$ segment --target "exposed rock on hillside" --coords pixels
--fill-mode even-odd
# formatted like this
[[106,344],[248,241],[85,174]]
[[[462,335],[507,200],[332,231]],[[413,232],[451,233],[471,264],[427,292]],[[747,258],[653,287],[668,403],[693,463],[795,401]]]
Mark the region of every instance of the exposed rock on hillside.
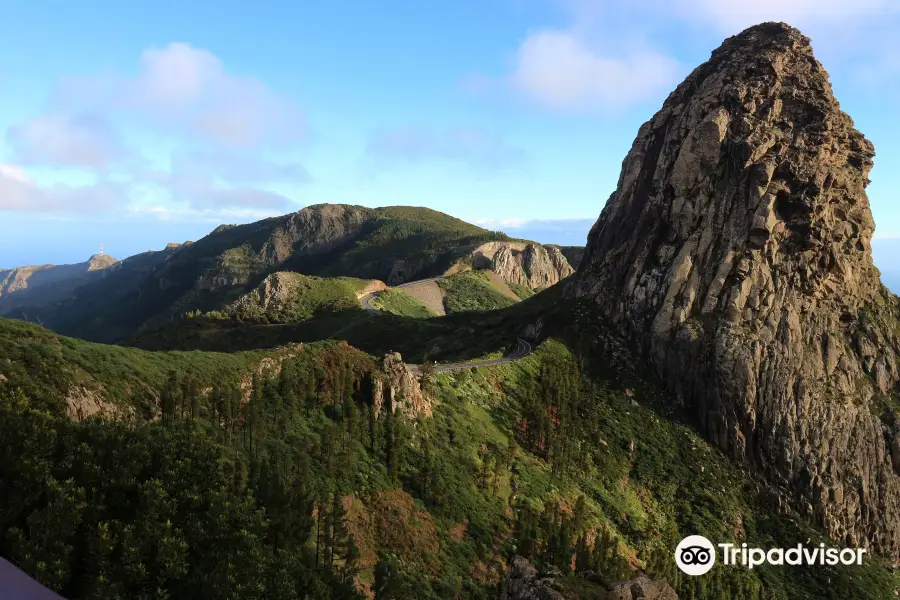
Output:
[[373,375],[373,405],[376,415],[380,415],[382,408],[400,413],[407,417],[413,418],[419,415],[432,416],[431,400],[423,393],[417,377],[410,371],[399,353],[392,353],[385,356],[380,367]]
[[69,389],[65,399],[66,403],[67,415],[74,420],[81,421],[96,415],[101,415],[107,418],[122,418],[130,416],[130,412],[121,405],[106,400],[103,389],[91,389],[87,387],[74,385]]
[[95,254],[86,262],[68,265],[47,265],[19,267],[0,271],[0,314],[28,305],[37,306],[44,305],[59,301],[71,293],[75,288],[101,276],[103,271],[117,262],[115,258],[105,255]]
[[207,269],[196,279],[195,288],[199,290],[214,290],[248,283],[254,275],[286,264],[291,258],[295,261],[328,254],[353,239],[371,218],[371,211],[362,207],[343,205],[319,205],[305,208],[293,214],[253,224],[266,236],[259,244],[253,244],[253,233],[248,231],[247,239],[238,240],[241,244],[227,249],[216,257],[216,266]]
[[[556,576],[560,574],[541,573],[526,559],[521,556],[514,556],[510,562],[507,574],[503,581],[500,600],[576,600],[579,594],[567,590],[563,582]],[[607,600],[678,600],[676,593],[667,582],[660,580],[652,580],[642,575],[633,580],[617,582],[610,586],[606,596]]]
[[618,186],[590,233],[587,250],[577,276],[576,292],[593,297],[606,315],[619,325],[654,365],[673,393],[697,416],[707,436],[741,462],[759,469],[786,500],[839,539],[898,557],[900,553],[900,478],[891,462],[891,447],[897,445],[897,417],[883,400],[897,391],[900,351],[898,301],[881,284],[872,263],[870,246],[874,225],[865,191],[875,151],[835,101],[825,70],[814,57],[808,38],[784,24],[766,23],[728,39],[669,96],[661,110],[641,128],[624,163]]
[[386,288],[383,282],[349,278],[324,278],[288,272],[277,272],[268,276],[254,289],[227,306],[219,313],[214,311],[211,315],[224,314],[232,318],[248,321],[285,323],[305,320],[320,312],[339,312],[343,310],[359,308],[358,298],[372,291],[382,290]]
[[566,258],[568,262],[574,269],[578,268],[583,257],[585,249],[585,246],[559,246],[560,251]]
[[511,561],[508,574],[504,580],[500,600],[566,600],[565,596],[560,592],[557,582],[551,577],[541,576],[528,560],[520,556],[515,556]]
[[475,258],[475,267],[488,268],[502,277],[509,283],[524,286],[533,289],[548,287],[556,283],[575,272],[558,246],[544,246],[533,243],[511,242],[492,242],[481,246],[472,254]]
[[642,575],[633,580],[618,582],[611,584],[607,600],[678,600],[677,594],[667,582],[663,580],[652,580]]

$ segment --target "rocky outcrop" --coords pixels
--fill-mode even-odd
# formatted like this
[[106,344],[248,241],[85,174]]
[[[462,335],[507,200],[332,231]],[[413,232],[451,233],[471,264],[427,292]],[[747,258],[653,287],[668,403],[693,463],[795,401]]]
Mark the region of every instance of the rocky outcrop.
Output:
[[566,600],[566,596],[561,593],[555,578],[540,574],[528,560],[520,556],[515,556],[510,563],[508,572],[504,580],[500,598],[504,600]]
[[575,272],[558,246],[544,246],[533,243],[493,242],[479,247],[473,255],[484,264],[476,264],[477,267],[487,268],[501,276],[509,283],[524,286],[532,289],[545,288],[557,283]]
[[124,418],[132,415],[132,411],[105,399],[105,395],[102,389],[93,389],[83,386],[74,385],[69,388],[66,397],[66,412],[69,418],[76,421],[81,421],[97,415],[107,418]]
[[254,290],[238,299],[230,308],[230,312],[240,313],[241,309],[249,305],[254,309],[260,310],[264,313],[275,313],[285,306],[291,299],[296,289],[295,274],[284,272],[278,272],[270,275]]
[[418,379],[403,361],[399,353],[386,354],[378,369],[373,374],[373,379],[372,383],[373,395],[372,401],[376,416],[381,414],[382,409],[398,412],[410,419],[420,415],[431,417],[432,413],[432,401],[423,393]]
[[584,255],[585,247],[583,246],[558,246],[560,252],[564,255],[568,262],[574,269],[578,268]]
[[103,271],[117,262],[115,258],[105,255],[95,254],[87,262],[67,265],[44,265],[19,267],[0,271],[0,315],[23,306],[40,306],[59,301],[72,294],[75,288],[103,275]]
[[607,596],[607,600],[678,600],[677,594],[667,582],[663,580],[651,580],[646,575],[642,575],[633,580],[618,582],[611,585]]
[[874,153],[872,145],[839,108],[822,65],[815,59],[808,39],[788,25],[767,22],[728,39],[670,95],[659,112],[642,126],[624,163],[618,186],[592,229],[574,292],[592,298],[654,365],[670,390],[697,418],[706,435],[737,460],[760,471],[782,498],[838,539],[900,559],[900,478],[891,460],[898,418],[878,400],[898,391],[900,345],[898,300],[883,287],[872,263],[870,246],[874,225],[865,191]]
[[[575,600],[580,596],[577,592],[569,590],[563,582],[561,573],[557,570],[551,573],[538,571],[527,559],[521,556],[514,556],[510,562],[507,574],[503,581],[501,591],[501,600]],[[603,589],[607,589],[606,600],[678,600],[676,593],[665,580],[652,580],[643,575],[632,580],[616,582],[606,588],[598,587],[597,593],[602,593]],[[602,577],[593,573],[584,573],[583,585],[597,584],[601,585]]]

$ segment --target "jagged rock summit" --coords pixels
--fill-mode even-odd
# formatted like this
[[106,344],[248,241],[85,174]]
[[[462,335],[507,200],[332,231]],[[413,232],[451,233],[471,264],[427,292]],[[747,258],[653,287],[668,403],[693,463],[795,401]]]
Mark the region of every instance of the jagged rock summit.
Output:
[[815,58],[808,38],[783,23],[764,23],[728,39],[670,95],[659,112],[641,128],[623,165],[618,185],[592,229],[573,289],[579,295],[592,297],[652,363],[671,391],[697,418],[707,436],[741,462],[762,472],[778,495],[840,540],[900,559],[900,443],[896,405],[900,350],[898,300],[883,287],[870,256],[874,224],[865,191],[875,150],[836,102],[824,68]]

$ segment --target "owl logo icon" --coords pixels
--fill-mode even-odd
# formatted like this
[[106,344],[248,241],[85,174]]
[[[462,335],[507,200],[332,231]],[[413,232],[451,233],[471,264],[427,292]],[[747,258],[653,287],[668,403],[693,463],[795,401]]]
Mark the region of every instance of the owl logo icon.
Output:
[[714,565],[715,561],[715,549],[712,543],[707,538],[697,535],[693,535],[685,538],[679,543],[675,551],[675,557],[676,563],[680,570],[688,575],[697,576],[702,575],[710,571]]

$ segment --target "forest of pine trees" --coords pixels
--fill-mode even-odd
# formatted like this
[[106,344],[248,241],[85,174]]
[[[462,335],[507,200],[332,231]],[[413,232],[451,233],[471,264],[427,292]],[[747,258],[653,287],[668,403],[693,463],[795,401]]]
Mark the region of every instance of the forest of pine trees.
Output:
[[[15,560],[44,583],[70,598],[125,598],[152,597],[356,598],[355,581],[359,551],[347,525],[343,498],[358,491],[354,465],[360,446],[371,449],[396,471],[403,454],[395,449],[393,420],[374,420],[369,403],[368,372],[347,362],[322,366],[288,360],[277,376],[253,375],[250,382],[216,381],[205,390],[196,374],[169,372],[159,396],[159,424],[72,423],[66,417],[54,417],[47,404],[18,392],[6,395],[0,405],[1,486],[6,505],[0,516],[0,553]],[[136,486],[135,497],[122,504],[122,487]],[[310,430],[311,425],[321,423],[321,431]]]
[[[623,516],[597,518],[597,497],[589,516],[587,498],[532,493],[536,474],[561,487],[584,476],[587,458],[614,482],[618,473],[628,474],[630,451],[622,440],[614,456],[596,441],[604,418],[577,359],[550,355],[539,362],[535,372],[521,380],[508,436],[492,437],[476,426],[469,397],[454,400],[449,394],[432,418],[411,419],[393,410],[389,399],[378,415],[372,407],[374,360],[351,349],[334,345],[282,363],[280,370],[211,380],[192,370],[171,370],[161,378],[155,418],[145,422],[71,421],[59,400],[0,386],[0,553],[68,599],[183,598],[300,599],[361,598],[361,586],[377,600],[408,598],[494,599],[497,581],[475,581],[472,566],[493,557],[506,560],[519,553],[540,568],[558,570],[562,577],[606,582],[633,577],[639,571],[668,580],[683,600],[738,598],[765,600],[786,598],[782,589],[764,586],[754,574],[716,567],[707,578],[686,578],[675,568],[669,539],[650,538]],[[377,506],[380,495],[396,493],[411,503],[408,522],[373,527],[375,539],[357,539],[359,511]],[[453,385],[467,389],[475,384],[477,374],[462,372]],[[427,372],[422,387],[436,394],[442,387]],[[411,540],[420,526],[432,539]],[[836,598],[852,584],[827,590]],[[379,517],[373,513],[362,518],[371,525]],[[447,533],[462,527],[461,540]],[[390,512],[399,508],[389,503],[380,507]]]

